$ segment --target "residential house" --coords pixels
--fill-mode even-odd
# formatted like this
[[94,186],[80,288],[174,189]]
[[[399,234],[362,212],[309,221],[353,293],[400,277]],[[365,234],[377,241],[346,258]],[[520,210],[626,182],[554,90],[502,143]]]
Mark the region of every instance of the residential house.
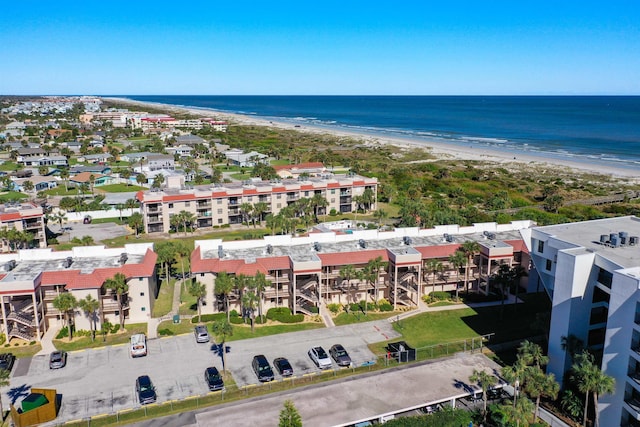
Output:
[[148,171],[152,171],[164,169],[167,170],[175,170],[175,161],[173,155],[154,154],[150,154],[147,159],[147,165]]
[[[95,174],[88,172],[82,172],[82,173],[69,177],[69,183],[73,186],[80,186],[85,184],[90,186],[92,185],[96,187],[113,183],[113,178],[107,175]],[[93,185],[92,182],[92,178],[93,180]]]
[[108,153],[101,153],[97,154],[91,154],[83,155],[78,157],[78,161],[93,164],[101,164],[109,162],[113,156]]
[[246,153],[239,149],[232,149],[223,152],[223,154],[231,164],[242,167],[254,167],[258,163],[268,163],[268,156],[257,152],[253,151]]
[[190,146],[186,145],[178,145],[180,146],[172,147],[167,147],[166,149],[167,153],[171,154],[172,155],[176,155],[181,158],[193,157],[194,148]]
[[307,163],[298,164],[292,165],[287,165],[273,166],[276,172],[280,178],[296,178],[296,179],[302,175],[311,176],[321,176],[326,174],[327,170],[322,162],[309,162]]

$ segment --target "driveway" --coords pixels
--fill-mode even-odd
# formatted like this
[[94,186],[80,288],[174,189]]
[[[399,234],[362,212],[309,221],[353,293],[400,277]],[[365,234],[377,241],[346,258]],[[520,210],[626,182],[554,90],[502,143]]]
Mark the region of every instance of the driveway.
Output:
[[[197,344],[192,333],[180,336],[148,340],[148,356],[134,359],[130,357],[128,344],[69,353],[67,367],[57,370],[49,370],[47,355],[33,357],[28,364],[27,359],[19,360],[21,375],[16,377],[17,367],[12,377],[10,387],[3,392],[4,403],[20,401],[31,387],[55,388],[62,396],[62,407],[56,423],[138,407],[135,385],[136,378],[141,375],[149,375],[157,390],[158,402],[180,399],[209,392],[204,380],[204,370],[211,365],[222,370],[222,360],[215,350],[217,346],[211,343]],[[397,336],[387,320],[332,328],[326,328],[230,342],[227,363],[235,380],[239,386],[259,383],[251,367],[251,360],[255,354],[265,354],[270,362],[277,357],[288,357],[297,376],[318,370],[306,353],[311,346],[323,345],[327,351],[335,343],[342,343],[350,354],[356,366],[372,360],[374,356],[367,348],[368,343],[385,340]]]

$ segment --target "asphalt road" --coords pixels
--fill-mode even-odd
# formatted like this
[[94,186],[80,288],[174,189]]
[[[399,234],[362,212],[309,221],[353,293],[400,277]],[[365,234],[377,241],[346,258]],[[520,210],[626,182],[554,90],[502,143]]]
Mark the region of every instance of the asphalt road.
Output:
[[[30,359],[22,359],[14,370],[10,386],[4,393],[5,401],[17,402],[26,395],[31,387],[55,388],[62,397],[62,406],[56,422],[70,421],[140,406],[135,391],[135,379],[141,375],[149,375],[156,388],[159,403],[209,393],[204,378],[204,369],[212,365],[222,370],[222,361],[214,344],[197,344],[192,333],[182,336],[148,340],[148,356],[134,359],[130,357],[128,345],[112,346],[69,353],[67,367],[57,370],[50,370],[48,366],[48,356],[37,356]],[[356,365],[372,360],[374,356],[367,348],[368,343],[385,340],[397,336],[388,322],[383,321],[332,328],[326,328],[230,342],[227,363],[235,380],[239,386],[259,383],[251,367],[251,360],[255,354],[265,354],[271,363],[275,357],[288,357],[294,368],[296,376],[318,370],[306,354],[311,346],[322,345],[327,350],[335,343],[343,343]]]

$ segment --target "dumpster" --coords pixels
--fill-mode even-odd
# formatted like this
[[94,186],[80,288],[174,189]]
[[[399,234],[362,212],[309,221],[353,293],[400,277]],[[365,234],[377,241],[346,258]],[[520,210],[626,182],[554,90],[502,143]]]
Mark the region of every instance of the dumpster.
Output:
[[179,324],[180,322],[180,315],[177,314],[173,316],[173,323],[175,324]]
[[415,361],[416,357],[416,350],[403,341],[400,341],[395,343],[389,343],[386,348],[390,358],[395,358],[399,362],[406,362]]

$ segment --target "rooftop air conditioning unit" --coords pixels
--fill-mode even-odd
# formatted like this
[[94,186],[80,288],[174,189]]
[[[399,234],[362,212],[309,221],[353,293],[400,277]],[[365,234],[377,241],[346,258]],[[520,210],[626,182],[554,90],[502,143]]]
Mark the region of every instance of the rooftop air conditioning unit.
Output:
[[220,245],[218,247],[218,258],[223,259],[225,255],[224,252],[223,247],[224,246]]
[[361,248],[365,249],[367,248],[367,244],[365,240],[360,238],[358,243]]
[[403,244],[407,245],[411,245],[412,244],[412,240],[410,236],[404,236],[403,239]]

